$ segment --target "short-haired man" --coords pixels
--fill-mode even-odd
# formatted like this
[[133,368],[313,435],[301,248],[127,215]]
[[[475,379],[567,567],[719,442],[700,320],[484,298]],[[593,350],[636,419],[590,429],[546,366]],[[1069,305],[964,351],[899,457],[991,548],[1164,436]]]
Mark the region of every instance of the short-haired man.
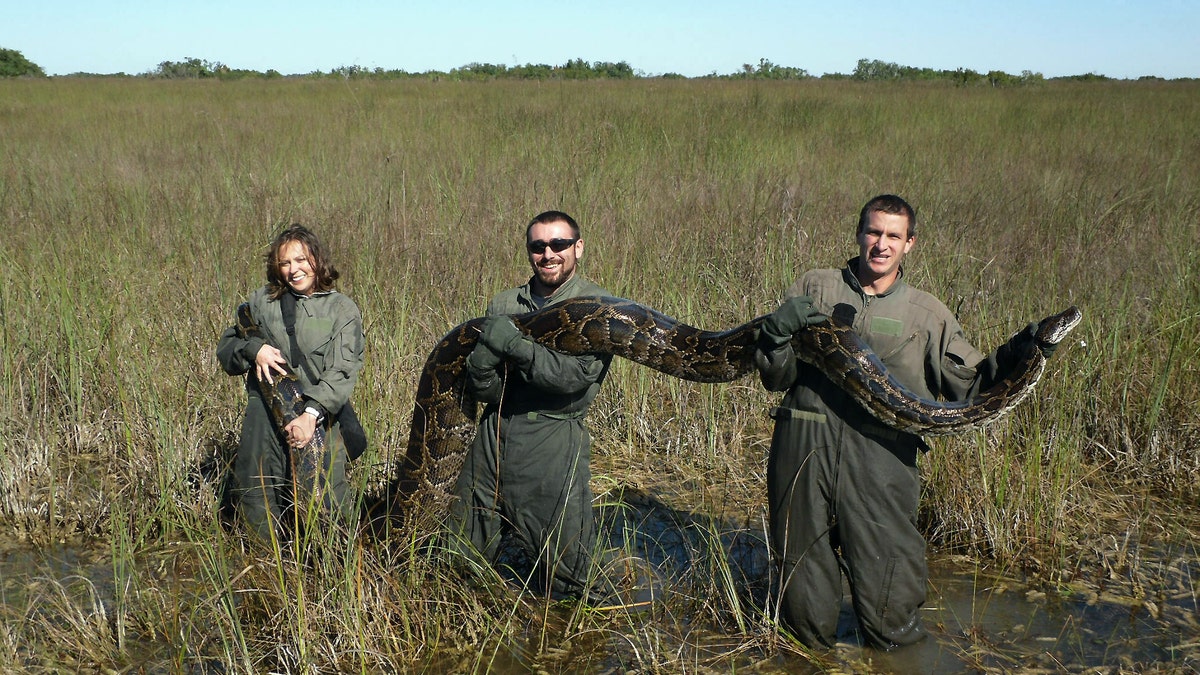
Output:
[[778,611],[781,623],[808,647],[833,647],[841,601],[841,570],[845,570],[864,643],[884,650],[916,642],[925,635],[917,614],[927,595],[926,543],[916,524],[920,487],[917,466],[918,451],[927,448],[921,437],[887,428],[812,366],[797,361],[789,341],[795,331],[831,316],[850,326],[870,345],[896,379],[911,391],[927,399],[963,400],[986,388],[1011,367],[1013,351],[1034,334],[1027,328],[986,358],[968,342],[955,316],[937,299],[906,284],[901,263],[915,245],[917,218],[911,206],[898,196],[880,194],[861,209],[856,235],[859,252],[844,268],[807,271],[787,292],[788,299],[763,324],[756,358],[762,382],[769,391],[787,391],[779,407],[771,409],[775,424],[768,462],[769,531],[779,577]]
[[456,487],[457,498],[449,514],[453,548],[470,557],[496,562],[502,533],[510,529],[537,564],[545,594],[582,598],[590,602],[604,600],[606,595],[593,589],[593,555],[597,539],[590,486],[590,435],[582,420],[609,369],[612,356],[571,356],[552,351],[522,334],[507,315],[527,313],[576,297],[609,295],[604,289],[583,278],[576,269],[585,247],[576,221],[561,211],[547,211],[533,218],[526,228],[525,245],[533,274],[525,285],[501,292],[490,301],[476,347],[467,359],[468,391],[486,406]]

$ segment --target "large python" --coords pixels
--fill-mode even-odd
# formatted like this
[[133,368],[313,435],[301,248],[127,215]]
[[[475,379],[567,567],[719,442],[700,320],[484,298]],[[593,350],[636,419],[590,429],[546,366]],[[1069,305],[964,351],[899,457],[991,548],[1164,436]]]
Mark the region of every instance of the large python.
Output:
[[[535,312],[511,317],[520,330],[542,345],[567,354],[603,353],[619,356],[681,379],[707,383],[730,382],[754,370],[753,355],[762,317],[723,332],[707,332],[676,321],[669,316],[629,300],[607,297],[570,299]],[[797,357],[815,366],[888,426],[924,436],[959,433],[992,422],[1021,402],[1038,382],[1047,364],[1039,345],[1058,344],[1080,321],[1083,315],[1075,306],[1040,321],[1034,340],[1024,343],[1012,369],[1001,381],[972,400],[956,402],[927,401],[913,394],[888,373],[882,362],[851,328],[830,318],[796,333],[791,341]],[[385,509],[413,518],[423,514],[436,519],[447,504],[475,430],[476,403],[464,391],[465,359],[474,347],[484,318],[475,318],[452,329],[437,344],[427,358],[418,383],[406,455],[388,492]]]

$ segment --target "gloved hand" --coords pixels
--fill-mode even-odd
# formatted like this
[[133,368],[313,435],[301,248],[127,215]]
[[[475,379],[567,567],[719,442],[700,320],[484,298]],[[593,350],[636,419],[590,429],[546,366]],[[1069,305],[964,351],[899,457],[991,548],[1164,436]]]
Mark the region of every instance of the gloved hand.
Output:
[[1046,360],[1051,358],[1058,346],[1058,343],[1046,343],[1038,341],[1036,337],[1039,326],[1039,322],[1031,322],[1020,334],[1020,338],[1034,343],[1039,349]]
[[513,351],[523,340],[523,335],[508,316],[494,316],[486,318],[481,328],[481,334],[478,340],[479,344],[485,345],[498,355],[502,357],[511,355]]
[[467,358],[468,366],[483,371],[497,368],[503,362],[504,357],[493,350],[482,342],[478,342]]
[[761,328],[763,335],[771,346],[780,346],[789,341],[794,333],[804,327],[819,323],[827,318],[814,307],[812,298],[808,296],[795,296],[787,300],[773,313],[764,320]]

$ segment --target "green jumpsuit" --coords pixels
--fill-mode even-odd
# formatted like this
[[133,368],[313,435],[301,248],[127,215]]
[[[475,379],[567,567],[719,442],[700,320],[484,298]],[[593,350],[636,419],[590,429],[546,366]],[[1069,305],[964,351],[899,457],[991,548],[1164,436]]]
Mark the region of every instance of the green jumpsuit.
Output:
[[[782,624],[809,647],[833,647],[841,601],[841,569],[847,574],[856,615],[866,644],[885,649],[912,643],[925,636],[917,614],[927,595],[926,543],[916,524],[920,486],[917,465],[918,450],[928,449],[920,437],[891,429],[880,422],[812,366],[798,361],[789,343],[771,351],[763,347],[755,354],[764,386],[771,391],[788,390],[780,406],[771,410],[775,425],[768,462],[769,533],[779,576],[779,611]],[[863,291],[853,271],[858,259],[851,259],[844,270],[810,270],[788,290],[787,296],[812,296],[816,310],[849,324],[872,347],[892,374],[911,391],[927,399],[964,400],[989,386],[1011,366],[1011,341],[986,358],[967,341],[954,315],[934,296],[908,286],[902,276],[884,293],[872,296]]]
[[[468,361],[468,390],[486,406],[458,481],[449,520],[453,548],[469,558],[496,562],[502,532],[510,529],[540,569],[544,593],[577,597],[596,592],[589,581],[597,539],[590,486],[590,436],[582,419],[608,371],[612,356],[572,356],[561,354],[531,342],[531,359],[512,358],[495,369],[477,369]],[[531,293],[531,283],[499,293],[488,306],[487,316],[522,314],[575,297],[609,295],[604,289],[576,275],[560,287],[545,301]]]
[[300,379],[306,398],[316,402],[327,412],[322,422],[327,426],[327,445],[320,475],[293,476],[288,448],[261,398],[254,377],[255,356],[264,343],[261,339],[244,340],[233,326],[222,332],[216,355],[224,371],[231,375],[246,374],[247,406],[234,468],[236,504],[248,528],[265,542],[278,533],[283,506],[293,501],[293,482],[301,505],[307,501],[314,485],[323,485],[321,509],[347,523],[353,515],[353,502],[348,499],[345,472],[346,453],[335,422],[337,412],[349,399],[364,361],[364,341],[360,310],[349,297],[335,291],[297,297],[295,329],[297,344],[305,359],[304,368],[294,364],[279,301],[270,299],[265,286],[254,291],[249,299],[251,313],[269,344],[281,350]]

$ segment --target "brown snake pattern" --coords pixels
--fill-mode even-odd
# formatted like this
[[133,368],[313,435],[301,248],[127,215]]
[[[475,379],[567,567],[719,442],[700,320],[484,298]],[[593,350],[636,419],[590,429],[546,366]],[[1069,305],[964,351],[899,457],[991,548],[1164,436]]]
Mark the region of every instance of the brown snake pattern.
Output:
[[[678,322],[667,315],[625,299],[602,297],[571,299],[539,311],[511,317],[519,329],[542,345],[567,354],[602,353],[619,356],[681,379],[713,383],[733,381],[753,372],[756,339],[763,316],[723,332],[708,332]],[[899,430],[924,435],[956,434],[994,421],[1025,399],[1045,370],[1046,360],[1034,342],[1027,343],[1008,376],[974,399],[958,402],[929,401],[915,396],[894,379],[871,349],[848,327],[829,319],[795,334],[792,345],[798,358],[817,367],[883,422]],[[476,404],[464,392],[465,359],[474,347],[484,318],[477,318],[453,328],[437,344],[427,358],[418,383],[406,455],[389,490],[388,509],[408,517],[439,518],[449,500],[475,431]],[[1041,320],[1036,336],[1038,344],[1058,344],[1083,317],[1076,307]]]

